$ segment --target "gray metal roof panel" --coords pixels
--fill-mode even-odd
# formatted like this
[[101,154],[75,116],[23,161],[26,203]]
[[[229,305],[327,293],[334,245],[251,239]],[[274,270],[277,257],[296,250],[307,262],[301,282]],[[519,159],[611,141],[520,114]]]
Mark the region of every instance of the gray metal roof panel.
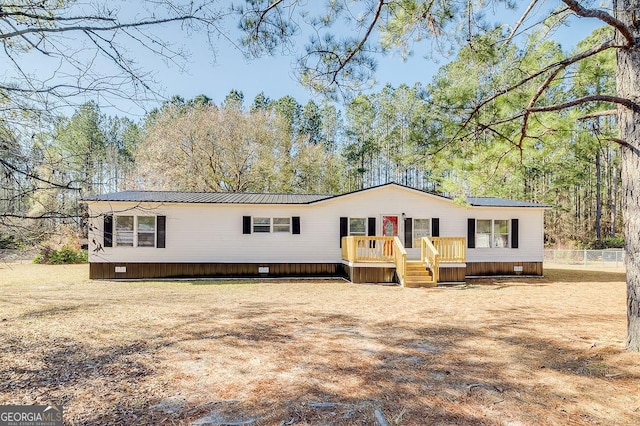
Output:
[[467,197],[466,202],[473,206],[482,207],[526,207],[547,208],[551,207],[550,205],[541,203],[524,201],[520,201],[500,198],[488,197]]
[[249,193],[209,192],[152,191],[125,191],[85,197],[84,201],[152,202],[165,203],[196,203],[219,204],[306,204],[324,199],[331,198],[333,195],[319,194],[271,194]]
[[[164,203],[191,203],[214,204],[309,204],[324,200],[340,197],[374,188],[372,187],[340,195],[318,194],[294,194],[272,193],[243,193],[221,192],[193,192],[171,191],[127,191],[91,196],[84,198],[85,201],[153,202]],[[465,199],[469,205],[479,207],[519,207],[550,208],[550,205],[535,202],[521,201],[490,197],[470,197]],[[450,198],[402,185],[389,183],[377,186],[397,185],[449,200]]]

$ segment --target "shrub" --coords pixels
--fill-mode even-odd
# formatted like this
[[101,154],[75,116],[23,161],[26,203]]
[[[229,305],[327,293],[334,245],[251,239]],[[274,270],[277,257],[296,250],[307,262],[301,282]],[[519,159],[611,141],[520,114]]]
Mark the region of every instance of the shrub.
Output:
[[608,237],[604,239],[603,238],[603,242],[606,246],[606,248],[624,248],[625,242],[625,240],[623,236],[618,236],[616,237]]
[[78,250],[68,246],[65,246],[57,250],[45,245],[36,256],[33,261],[34,263],[43,264],[67,264],[86,263],[88,260],[88,252],[85,250]]
[[0,233],[0,249],[17,249],[21,247],[20,241],[17,240],[14,235],[9,235]]
[[623,236],[619,236],[615,237],[607,237],[600,240],[596,240],[590,241],[584,244],[584,248],[589,249],[596,249],[596,250],[612,248],[624,248],[625,241]]

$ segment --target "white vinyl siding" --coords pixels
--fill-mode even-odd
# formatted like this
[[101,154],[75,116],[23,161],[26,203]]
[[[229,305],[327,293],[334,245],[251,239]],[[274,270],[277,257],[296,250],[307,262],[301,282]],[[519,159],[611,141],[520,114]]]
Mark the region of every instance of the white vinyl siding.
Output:
[[[468,262],[513,261],[543,261],[543,208],[465,207],[444,199],[402,187],[388,186],[362,191],[321,202],[303,205],[252,205],[177,203],[89,202],[91,227],[89,255],[93,262],[191,262],[252,263],[263,262],[286,263],[341,263],[339,218],[343,217],[359,219],[359,232],[366,235],[368,217],[378,217],[382,214],[391,213],[413,218],[440,217],[440,237],[466,237],[468,218],[504,220],[520,219],[519,249],[467,249]],[[103,222],[98,215],[115,211],[130,212],[131,215],[166,215],[166,250],[132,250],[126,247],[115,247],[93,252],[103,241]],[[285,232],[275,232],[269,235],[243,236],[243,216],[270,218],[300,217],[304,225],[304,234],[295,236]],[[408,249],[408,259],[419,259],[420,246]],[[118,218],[114,217],[114,235]],[[393,211],[388,211],[390,206],[397,206]]]

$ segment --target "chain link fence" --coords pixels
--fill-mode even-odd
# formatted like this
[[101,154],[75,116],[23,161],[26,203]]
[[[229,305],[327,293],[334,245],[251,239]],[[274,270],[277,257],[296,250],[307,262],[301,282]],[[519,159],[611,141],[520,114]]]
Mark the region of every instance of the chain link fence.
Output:
[[564,250],[546,249],[544,252],[544,261],[550,263],[572,265],[593,266],[598,266],[616,268],[624,267],[624,260],[625,254],[623,249],[587,250]]

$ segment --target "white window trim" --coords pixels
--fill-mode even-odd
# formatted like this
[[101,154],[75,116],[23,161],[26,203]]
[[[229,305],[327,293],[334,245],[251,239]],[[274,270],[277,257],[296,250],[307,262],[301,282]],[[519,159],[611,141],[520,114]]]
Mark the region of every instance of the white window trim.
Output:
[[[274,233],[277,234],[292,234],[293,220],[291,216],[265,217],[267,216],[251,216],[251,233],[262,234]],[[256,224],[255,219],[269,219],[269,231],[256,231],[256,226],[263,227],[266,229],[267,224]],[[277,219],[288,219],[288,224],[276,224],[275,221]],[[287,228],[286,232],[284,229],[280,230],[276,230],[277,227],[282,227],[283,229],[286,225]]]
[[[508,219],[495,219],[481,218],[476,220],[475,229],[476,249],[507,249],[511,248],[511,221]],[[491,230],[489,238],[489,247],[478,247],[478,221],[491,221]],[[495,221],[507,221],[507,243],[505,247],[496,247],[495,244],[496,229],[495,225]]]
[[[284,217],[280,216],[282,217],[275,217],[271,218],[271,222],[272,226],[271,231],[274,233],[282,234],[289,233],[289,235],[292,231],[292,218],[290,217]],[[283,224],[276,224],[276,219],[287,219],[288,221],[287,225]],[[280,230],[276,231],[276,227],[283,227],[283,229],[286,225],[287,229],[288,230]]]
[[417,237],[416,234],[416,228],[415,226],[416,220],[428,220],[429,222],[429,228],[428,237],[432,237],[432,218],[413,218],[412,221],[412,247],[417,248],[415,244],[414,244]]
[[[252,216],[252,221],[251,228],[252,234],[264,234],[271,233],[272,231],[272,222],[273,222],[271,217],[261,216]],[[256,219],[267,219],[269,220],[268,227],[269,225],[269,230],[267,231],[256,231],[256,226],[262,227],[266,227],[267,225],[268,224],[256,224]]]
[[[348,227],[347,225],[348,236],[367,236],[367,232],[368,220],[366,217],[348,217]],[[363,234],[357,233],[358,234],[353,234],[351,230],[351,220],[353,219],[362,219],[364,222],[364,232]]]
[[[112,241],[113,247],[126,248],[156,248],[157,246],[158,229],[157,224],[157,216],[143,215],[128,215],[114,215],[113,234]],[[153,246],[138,246],[138,217],[154,217],[154,241]],[[118,244],[118,234],[117,223],[119,217],[133,217],[133,241],[132,245],[122,245]]]
[[[113,232],[113,246],[123,248],[131,248],[136,247],[136,235],[135,228],[136,230],[135,221],[135,215],[114,215]],[[119,241],[119,237],[118,223],[121,217],[132,217],[133,221],[132,225],[132,244],[130,245],[119,244],[118,239]]]
[[[157,225],[157,216],[139,215],[141,216],[135,216],[134,224],[135,232],[135,246],[142,248],[157,248],[157,236],[158,232]],[[154,230],[153,231],[153,246],[139,246],[139,234],[140,233],[139,226],[139,217],[153,217]],[[150,233],[143,231],[143,233],[151,234]]]

